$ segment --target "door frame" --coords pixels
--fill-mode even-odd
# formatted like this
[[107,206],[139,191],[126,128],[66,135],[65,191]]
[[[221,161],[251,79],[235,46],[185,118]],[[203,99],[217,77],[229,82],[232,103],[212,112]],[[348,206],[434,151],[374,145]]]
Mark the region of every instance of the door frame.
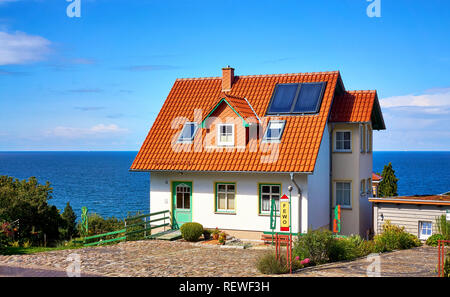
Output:
[[176,202],[175,200],[174,202],[174,193],[175,195],[174,188],[174,184],[177,183],[189,183],[191,188],[190,199],[190,204],[191,220],[192,222],[193,214],[193,208],[192,204],[193,200],[193,181],[191,180],[171,180],[170,185],[171,183],[171,202],[170,200],[171,208],[171,225],[173,230],[175,216],[174,215],[174,206]]

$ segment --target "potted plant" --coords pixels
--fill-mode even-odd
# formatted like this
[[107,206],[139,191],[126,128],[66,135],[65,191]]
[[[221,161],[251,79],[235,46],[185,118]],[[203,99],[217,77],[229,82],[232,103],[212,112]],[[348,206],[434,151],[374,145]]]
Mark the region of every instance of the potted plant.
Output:
[[213,238],[214,240],[218,240],[220,232],[218,228],[216,227],[214,231],[212,232]]
[[209,240],[211,236],[211,231],[207,229],[204,229],[203,231],[203,235],[205,240]]
[[224,245],[226,241],[226,236],[225,232],[221,232],[218,239],[218,243],[221,245]]

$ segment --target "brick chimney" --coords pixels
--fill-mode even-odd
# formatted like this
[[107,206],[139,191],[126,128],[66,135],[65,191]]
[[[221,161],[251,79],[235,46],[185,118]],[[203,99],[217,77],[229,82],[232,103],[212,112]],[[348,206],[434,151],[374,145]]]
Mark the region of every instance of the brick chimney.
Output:
[[229,66],[225,67],[227,68],[222,68],[222,91],[226,92],[227,91],[231,91],[232,86],[234,78],[234,68],[232,68]]

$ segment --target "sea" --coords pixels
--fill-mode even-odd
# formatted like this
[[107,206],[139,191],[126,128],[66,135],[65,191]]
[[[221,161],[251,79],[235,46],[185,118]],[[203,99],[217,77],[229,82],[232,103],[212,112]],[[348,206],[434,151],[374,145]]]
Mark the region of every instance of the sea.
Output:
[[[53,189],[49,203],[55,206],[62,211],[68,201],[77,215],[80,216],[82,206],[86,206],[90,212],[94,212],[106,217],[114,216],[121,219],[136,212],[148,213],[150,206],[149,196],[150,174],[143,172],[130,172],[129,168],[138,152],[0,152],[0,175],[6,175],[21,179],[27,179],[32,176],[36,177],[40,183],[50,182]],[[398,180],[398,195],[438,194],[450,191],[450,151],[440,152],[420,152],[380,151],[373,153],[373,172],[382,172],[384,166],[391,162]]]

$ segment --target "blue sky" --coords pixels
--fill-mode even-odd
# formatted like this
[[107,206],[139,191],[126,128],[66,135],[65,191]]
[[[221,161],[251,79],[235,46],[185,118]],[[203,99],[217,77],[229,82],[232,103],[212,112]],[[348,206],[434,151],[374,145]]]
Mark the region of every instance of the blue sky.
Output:
[[66,8],[70,3],[63,0],[0,0],[0,150],[138,150],[176,78],[185,77],[220,76],[222,67],[232,65],[237,75],[340,70],[346,89],[377,89],[388,130],[374,133],[374,150],[449,150],[450,144],[450,1],[381,0],[381,17],[367,17],[366,10],[371,3],[364,0],[270,1],[203,1],[81,0],[81,18],[68,18]]

